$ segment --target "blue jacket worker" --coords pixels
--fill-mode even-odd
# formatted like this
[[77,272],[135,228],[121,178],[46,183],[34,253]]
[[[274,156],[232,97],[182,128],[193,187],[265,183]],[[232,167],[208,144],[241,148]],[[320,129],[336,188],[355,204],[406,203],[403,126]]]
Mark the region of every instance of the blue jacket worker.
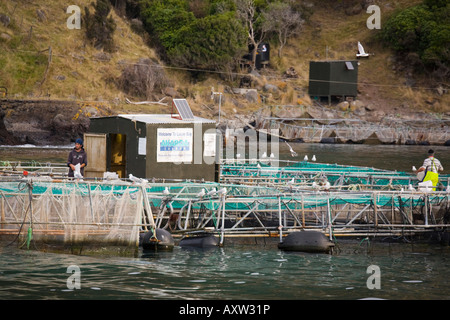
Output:
[[68,168],[69,166],[69,171],[68,176],[70,177],[74,177],[75,172],[77,163],[78,164],[80,164],[80,170],[81,176],[84,176],[84,167],[87,166],[87,154],[84,149],[83,146],[83,140],[79,138],[75,140],[75,146],[71,151],[69,154],[67,164]]

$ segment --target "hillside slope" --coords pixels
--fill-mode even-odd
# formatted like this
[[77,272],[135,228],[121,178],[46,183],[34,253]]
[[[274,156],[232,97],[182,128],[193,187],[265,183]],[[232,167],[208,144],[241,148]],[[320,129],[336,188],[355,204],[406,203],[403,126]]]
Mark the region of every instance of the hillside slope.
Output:
[[[165,102],[174,96],[187,98],[197,116],[217,118],[217,101],[211,101],[211,88],[225,93],[222,105],[223,119],[235,119],[252,113],[265,105],[312,105],[308,94],[309,60],[338,59],[354,59],[358,40],[362,42],[372,57],[360,61],[359,72],[359,99],[364,108],[359,114],[349,110],[339,110],[335,105],[328,108],[339,111],[341,116],[351,117],[362,116],[369,120],[389,115],[407,119],[425,117],[441,117],[450,112],[449,95],[446,91],[447,83],[436,89],[424,75],[416,75],[389,50],[380,45],[375,38],[377,31],[366,28],[366,21],[370,15],[361,7],[345,7],[344,2],[338,1],[330,7],[317,0],[308,1],[313,13],[299,36],[289,41],[281,58],[276,55],[277,45],[273,42],[270,67],[262,70],[252,85],[261,94],[260,99],[251,102],[240,95],[233,94],[231,88],[238,87],[242,73],[232,75],[203,72],[194,75],[182,69],[163,67],[170,88],[154,94],[155,101],[167,97]],[[137,102],[140,98],[126,94],[117,87],[117,80],[125,67],[136,63],[143,59],[148,59],[163,66],[154,51],[147,45],[149,36],[143,32],[135,32],[131,21],[112,12],[117,28],[114,34],[117,51],[108,53],[95,49],[86,42],[83,30],[69,30],[65,24],[70,14],[66,13],[67,2],[61,0],[29,1],[16,1],[0,2],[0,13],[3,17],[0,27],[0,45],[4,49],[0,59],[0,86],[7,87],[9,99],[52,99],[86,101],[105,101],[114,112],[137,112],[160,113],[170,112],[170,105],[135,105],[126,103],[126,99]],[[392,1],[370,1],[380,5],[383,20],[395,10],[416,4],[421,1],[396,0]],[[283,74],[292,66],[299,78],[284,79]],[[74,0],[70,3],[77,5],[83,10],[92,0]],[[272,84],[277,88],[275,92],[264,91],[265,84]]]
[[[5,49],[0,59],[0,86],[8,87],[8,98],[41,98],[98,101],[106,100],[118,104],[124,101],[124,96],[114,83],[115,79],[120,76],[123,66],[136,63],[141,58],[148,58],[157,60],[153,50],[145,44],[145,39],[131,30],[130,22],[118,16],[113,12],[111,13],[117,25],[114,35],[117,51],[113,53],[108,53],[98,50],[87,44],[84,33],[84,29],[68,29],[66,23],[71,14],[66,13],[67,1],[52,1],[2,1],[0,5],[0,13],[8,16],[10,21],[8,25],[0,24],[0,45]],[[85,6],[89,6],[91,0],[74,0],[69,3],[79,6],[83,15]]]
[[[349,8],[344,8],[341,1],[336,1],[333,7],[326,7],[319,1],[315,1],[314,12],[309,23],[305,25],[303,32],[298,39],[290,41],[290,47],[279,63],[284,69],[292,65],[304,81],[300,83],[303,88],[307,89],[309,74],[309,60],[336,60],[355,59],[358,40],[364,45],[366,52],[372,53],[368,59],[360,59],[358,80],[359,100],[372,109],[376,109],[393,115],[406,116],[412,112],[444,113],[450,111],[449,94],[440,94],[427,76],[415,74],[411,68],[403,63],[392,51],[382,46],[376,38],[379,30],[369,30],[365,24],[370,15],[360,6]],[[398,10],[420,3],[422,1],[378,1],[381,11],[382,22],[386,20],[389,15]]]

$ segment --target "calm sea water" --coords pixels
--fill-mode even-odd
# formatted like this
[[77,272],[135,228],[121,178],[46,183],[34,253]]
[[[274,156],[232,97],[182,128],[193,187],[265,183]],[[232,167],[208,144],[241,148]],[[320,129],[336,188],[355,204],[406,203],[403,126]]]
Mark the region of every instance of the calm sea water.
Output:
[[[353,299],[377,298],[384,299],[450,299],[450,287],[449,272],[450,248],[437,245],[387,244],[381,243],[346,244],[345,253],[332,254],[287,253],[272,247],[241,245],[227,246],[206,250],[175,247],[173,251],[143,254],[135,258],[113,257],[96,257],[50,253],[4,248],[0,249],[0,299],[167,299],[246,300]],[[79,267],[80,290],[69,286],[73,283],[69,266]],[[379,288],[369,289],[367,282],[374,283],[370,266],[377,266],[379,270]]]
[[[0,247],[0,299],[71,299],[154,300],[180,300],[189,299],[212,300],[297,300],[304,299],[323,300],[346,299],[351,300],[372,298],[387,299],[450,299],[450,248],[434,244],[394,244],[362,241],[339,243],[340,251],[332,255],[324,254],[289,253],[278,250],[275,245],[228,245],[208,250],[191,250],[175,247],[173,251],[148,254],[141,252],[134,258],[114,256],[89,256],[42,252],[33,250],[17,249],[15,245]],[[299,155],[297,159],[290,158],[287,148],[280,144],[281,159],[300,160],[306,155],[316,155],[318,162],[369,166],[406,171],[413,165],[420,166],[430,146],[388,146],[292,144]],[[0,147],[0,160],[29,160],[58,162],[65,161],[68,148],[20,148]],[[433,147],[448,174],[450,166],[450,149],[445,147]],[[77,274],[81,289],[73,288],[73,277]],[[75,266],[79,273],[71,273],[69,266]],[[380,284],[371,290],[370,284]],[[374,272],[373,265],[378,271]]]
[[[435,150],[435,156],[440,160],[444,167],[444,173],[450,173],[450,147],[444,146],[430,146],[382,145],[346,144],[329,144],[289,143],[298,154],[296,157],[291,157],[288,146],[283,142],[279,142],[279,160],[302,161],[306,154],[310,160],[315,155],[318,163],[335,163],[345,165],[350,165],[374,167],[382,169],[402,171],[410,171],[413,165],[419,168],[422,164],[427,155],[429,148]],[[16,147],[4,146],[0,146],[0,161],[30,161],[60,163],[66,163],[69,151],[74,146],[56,147],[49,146],[44,148],[29,146]]]

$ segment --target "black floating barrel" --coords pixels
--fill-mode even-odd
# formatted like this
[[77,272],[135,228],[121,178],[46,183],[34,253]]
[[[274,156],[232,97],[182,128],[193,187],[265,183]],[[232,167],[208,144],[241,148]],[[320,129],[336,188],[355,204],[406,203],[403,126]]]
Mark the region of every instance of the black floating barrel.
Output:
[[328,253],[334,245],[323,233],[316,231],[300,231],[288,234],[283,241],[279,243],[278,248],[282,250],[289,251],[312,252],[319,252]]
[[187,247],[206,248],[215,247],[219,245],[219,240],[212,234],[200,234],[202,235],[188,236],[185,237],[180,240],[179,245],[181,247]]
[[169,251],[173,250],[174,244],[174,240],[171,234],[166,230],[157,228],[154,235],[153,231],[151,230],[144,234],[142,238],[142,246],[144,251]]

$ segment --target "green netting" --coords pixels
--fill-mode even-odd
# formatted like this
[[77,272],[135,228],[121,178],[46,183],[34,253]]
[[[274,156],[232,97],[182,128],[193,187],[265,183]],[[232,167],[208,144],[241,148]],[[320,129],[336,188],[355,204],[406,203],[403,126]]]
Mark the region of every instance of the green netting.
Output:
[[[286,226],[300,226],[300,217],[306,218],[305,222],[310,226],[323,227],[341,214],[339,223],[350,224],[357,219],[364,210],[364,217],[373,216],[376,209],[385,212],[379,215],[385,224],[394,223],[405,223],[413,227],[413,215],[423,213],[425,208],[448,208],[450,193],[441,192],[359,191],[346,191],[334,192],[312,191],[284,192],[278,188],[218,183],[198,183],[192,182],[135,184],[130,183],[70,182],[13,181],[0,183],[0,193],[6,212],[6,226],[16,226],[25,221],[29,199],[28,191],[32,190],[33,204],[33,223],[42,229],[49,227],[51,232],[64,232],[64,239],[68,241],[82,241],[99,238],[114,242],[133,243],[137,238],[137,232],[149,226],[154,226],[179,231],[209,227],[227,229],[231,232],[239,230],[243,232],[259,230],[276,230],[280,224],[283,216],[290,220]],[[363,226],[373,220],[364,221],[359,228]],[[430,219],[436,216],[429,214]]]
[[130,186],[129,184],[115,184],[93,183],[87,183],[74,181],[74,182],[67,181],[63,182],[51,182],[27,180],[22,181],[0,182],[0,192],[4,193],[4,195],[20,193],[28,193],[28,188],[27,184],[29,181],[31,186],[33,195],[38,195],[50,192],[55,195],[61,195],[76,192],[82,195],[87,195],[92,192],[109,194],[112,193],[120,195],[127,191],[134,193],[138,191],[137,187]]
[[[307,209],[348,204],[369,205],[373,205],[376,199],[377,206],[392,206],[396,208],[423,205],[425,197],[420,195],[414,196],[398,196],[394,194],[388,195],[379,195],[374,199],[373,195],[363,195],[359,194],[351,197],[338,197],[334,196],[326,197],[317,197],[313,195],[307,195],[303,197],[297,196],[281,197],[282,204],[282,210],[288,208],[292,210],[299,210],[303,202],[303,208]],[[229,212],[234,211],[247,211],[256,206],[256,210],[266,210],[277,211],[279,208],[279,202],[278,197],[266,198],[262,197],[257,199],[248,199],[248,202],[237,202],[227,199],[225,203],[225,210]],[[210,202],[199,202],[191,204],[193,209],[200,209],[202,205],[209,210],[218,210],[221,205],[217,202],[208,201]],[[437,202],[448,199],[448,196],[434,196],[432,201]]]
[[[425,195],[420,192],[374,192],[370,191],[362,192],[308,192],[302,191],[287,193],[275,188],[234,184],[212,183],[200,183],[184,182],[182,183],[157,183],[144,185],[146,191],[155,206],[159,205],[165,200],[170,200],[175,207],[180,208],[188,201],[192,202],[193,206],[200,205],[210,206],[209,209],[216,209],[220,197],[218,191],[222,189],[226,191],[227,204],[231,208],[246,209],[254,201],[261,201],[268,202],[281,200],[285,201],[294,200],[299,202],[312,203],[307,205],[326,205],[327,201],[333,204],[341,204],[345,203],[364,204],[370,203],[376,195],[378,205],[394,200],[394,206],[398,205],[398,197],[405,203],[413,198],[413,202]],[[75,182],[32,182],[32,195],[38,195],[51,192],[54,196],[68,194],[74,192],[86,196],[94,194],[113,194],[120,197],[125,191],[132,195],[140,191],[141,185],[127,184],[85,183]],[[28,193],[28,188],[24,181],[16,182],[0,182],[0,191],[3,196]],[[443,197],[449,197],[449,192],[435,192]],[[203,191],[203,196],[198,195]]]
[[[222,175],[235,177],[240,179],[240,183],[191,182],[167,183],[149,183],[144,185],[149,200],[154,208],[164,207],[169,204],[175,210],[180,210],[189,202],[193,209],[218,210],[221,204],[220,190],[226,190],[226,201],[225,207],[226,211],[248,210],[258,202],[257,206],[265,206],[272,209],[278,205],[279,198],[294,208],[300,203],[306,208],[349,203],[366,205],[373,204],[374,198],[378,205],[388,204],[395,207],[406,206],[414,206],[423,201],[423,193],[408,192],[395,194],[391,193],[373,193],[377,186],[383,187],[388,186],[406,187],[416,177],[407,173],[363,167],[316,163],[304,161],[289,164],[283,167],[270,166],[268,163],[222,164],[221,169]],[[132,196],[140,191],[142,186],[119,180],[115,182],[104,181],[100,182],[62,180],[58,182],[50,180],[44,181],[30,179],[20,181],[0,182],[0,191],[5,197],[28,192],[27,183],[31,184],[33,196],[50,192],[54,196],[69,194],[74,192],[83,196],[90,196],[94,194],[112,194],[120,198],[126,191]],[[320,192],[293,187],[305,185],[316,179],[324,179],[333,185],[357,185],[370,186],[365,193],[348,190],[344,191]],[[251,184],[251,179],[258,177],[269,177],[272,185],[266,184],[259,185]],[[445,175],[441,175],[441,181],[444,186],[448,184],[449,178]],[[288,180],[294,182],[288,187]],[[443,193],[442,197],[449,196]]]
[[[244,183],[250,180],[247,178],[253,178],[257,181],[269,181],[272,183],[285,183],[294,177],[294,184],[309,183],[320,178],[325,179],[332,185],[357,185],[375,187],[399,187],[411,185],[416,186],[419,182],[415,174],[367,167],[338,165],[339,164],[327,164],[302,161],[304,162],[289,163],[285,166],[271,166],[265,162],[253,163],[225,163],[221,165],[221,177],[222,181],[237,181],[240,177]],[[449,186],[450,175],[440,174],[439,182],[445,187]]]
[[138,187],[122,185],[109,185],[68,182],[61,183],[51,182],[41,182],[29,180],[20,181],[0,182],[0,198],[2,215],[0,223],[2,231],[15,230],[18,237],[23,237],[23,231],[28,230],[20,226],[27,224],[33,235],[33,239],[38,239],[50,242],[57,241],[67,243],[108,243],[116,245],[133,246],[137,245],[143,212],[143,194]]

